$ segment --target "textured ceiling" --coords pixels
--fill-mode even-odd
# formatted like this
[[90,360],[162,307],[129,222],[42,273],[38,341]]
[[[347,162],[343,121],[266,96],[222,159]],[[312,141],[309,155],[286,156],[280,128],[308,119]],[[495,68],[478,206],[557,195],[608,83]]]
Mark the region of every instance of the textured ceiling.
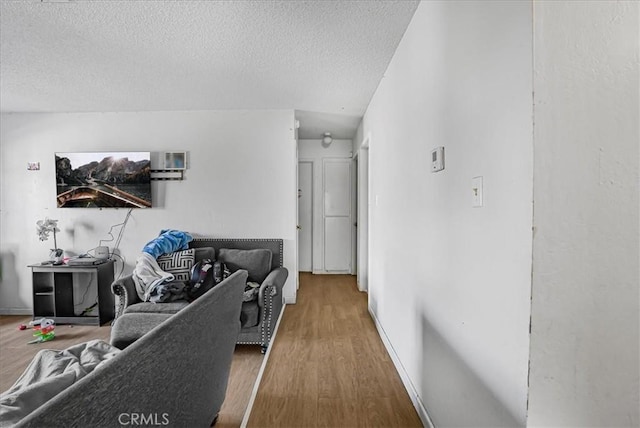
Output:
[[296,109],[301,123],[300,138],[318,138],[328,130],[337,138],[351,138],[417,6],[417,1],[83,1],[76,0],[14,1],[2,0],[0,8],[0,111],[5,112],[82,112],[249,109]]

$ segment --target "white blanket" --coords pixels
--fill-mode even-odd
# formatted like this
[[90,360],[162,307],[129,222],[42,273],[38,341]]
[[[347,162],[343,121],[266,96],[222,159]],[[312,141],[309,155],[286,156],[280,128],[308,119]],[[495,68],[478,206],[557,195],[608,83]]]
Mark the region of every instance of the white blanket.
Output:
[[9,427],[15,424],[62,391],[90,373],[104,362],[118,354],[120,350],[101,340],[94,340],[73,346],[62,351],[47,349],[39,351],[19,378],[10,389],[0,395],[0,426]]
[[137,293],[140,299],[145,302],[149,301],[151,293],[156,286],[165,282],[173,281],[175,278],[173,274],[163,271],[158,264],[155,258],[144,251],[138,258],[132,275],[136,288]]

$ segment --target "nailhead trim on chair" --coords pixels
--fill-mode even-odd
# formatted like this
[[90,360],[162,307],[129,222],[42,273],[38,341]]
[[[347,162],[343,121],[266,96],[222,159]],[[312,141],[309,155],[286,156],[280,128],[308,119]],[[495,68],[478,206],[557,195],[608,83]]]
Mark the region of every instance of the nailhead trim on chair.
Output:
[[[271,296],[271,292],[267,293],[269,294],[265,293],[266,305],[267,303],[269,307],[269,311],[263,311],[263,316],[261,332],[262,337],[262,341],[250,342],[236,342],[242,344],[258,344],[266,347],[270,344],[271,334],[271,328],[273,305],[273,296]],[[269,313],[265,320],[265,312]],[[269,287],[269,289],[273,290],[272,286]]]
[[[268,316],[265,329],[263,329],[263,346],[268,346],[270,342],[271,336],[271,323],[273,307],[273,296],[271,295],[273,291],[273,287],[268,287],[270,288],[269,292],[266,297],[268,301],[269,307]],[[265,325],[263,322],[263,326]]]
[[[273,309],[273,287],[268,287],[272,290],[265,290],[266,305],[268,305],[268,311],[263,311],[263,317],[261,324],[261,334],[262,338],[261,342],[257,341],[244,342],[236,342],[239,344],[258,344],[266,347],[270,344],[271,336],[272,313]],[[226,241],[249,242],[273,242],[277,239],[245,238],[196,238],[192,241],[201,242],[221,242]],[[278,239],[279,247],[279,266],[283,267],[283,240]],[[268,317],[264,312],[269,312]]]
[[119,285],[116,285],[117,304],[115,308],[114,320],[121,316],[123,314],[125,307],[125,302],[128,301],[128,296],[126,288]]

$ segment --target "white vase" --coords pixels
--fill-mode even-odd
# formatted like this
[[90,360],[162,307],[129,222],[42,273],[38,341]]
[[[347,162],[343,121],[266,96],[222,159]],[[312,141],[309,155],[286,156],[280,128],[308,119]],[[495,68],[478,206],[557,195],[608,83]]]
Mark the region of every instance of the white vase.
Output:
[[55,265],[59,265],[63,263],[64,253],[62,249],[51,249],[51,251],[49,257],[50,261]]

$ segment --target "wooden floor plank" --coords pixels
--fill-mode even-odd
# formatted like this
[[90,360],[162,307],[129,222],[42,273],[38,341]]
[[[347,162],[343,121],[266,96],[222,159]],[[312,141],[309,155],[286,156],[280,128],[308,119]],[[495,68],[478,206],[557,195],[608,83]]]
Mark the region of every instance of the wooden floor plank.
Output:
[[269,357],[248,422],[250,427],[422,427],[420,420],[368,313],[367,306],[367,294],[358,292],[353,275],[314,275],[301,273],[296,305],[287,306]]

